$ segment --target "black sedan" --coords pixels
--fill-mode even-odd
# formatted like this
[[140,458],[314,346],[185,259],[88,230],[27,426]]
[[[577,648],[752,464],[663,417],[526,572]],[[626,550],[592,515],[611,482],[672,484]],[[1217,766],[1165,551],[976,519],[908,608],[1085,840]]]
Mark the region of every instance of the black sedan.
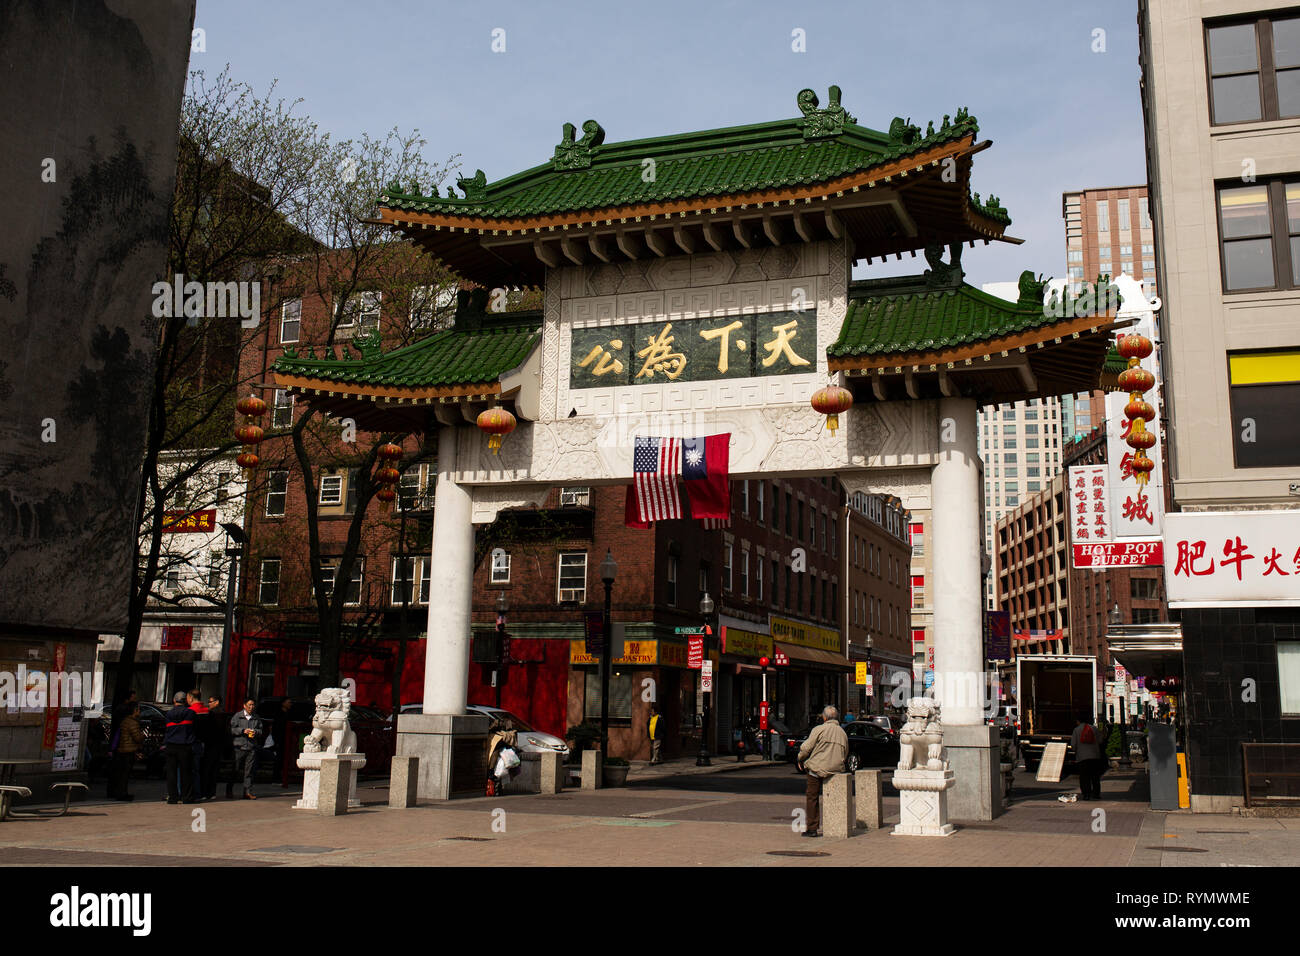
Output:
[[[897,736],[873,724],[860,720],[843,725],[849,744],[845,770],[852,773],[861,767],[890,767],[898,765],[900,751],[900,744]],[[803,738],[787,738],[787,760],[795,763],[800,748],[806,738],[806,734]]]

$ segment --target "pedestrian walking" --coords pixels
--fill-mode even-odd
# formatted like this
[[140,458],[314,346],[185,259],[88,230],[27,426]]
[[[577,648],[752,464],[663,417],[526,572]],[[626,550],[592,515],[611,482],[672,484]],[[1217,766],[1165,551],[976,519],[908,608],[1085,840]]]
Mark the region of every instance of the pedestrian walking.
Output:
[[651,756],[650,765],[656,765],[662,763],[661,754],[661,749],[663,733],[663,721],[657,710],[657,706],[653,704],[650,707],[650,716],[647,722],[647,730],[651,745]]
[[222,760],[230,750],[231,737],[229,730],[230,714],[222,711],[220,700],[214,694],[207,699],[207,721],[205,729],[198,731],[203,745],[203,752],[201,764],[201,778],[203,782],[202,796],[206,800],[215,799],[218,785]]
[[[229,729],[234,757],[233,779],[242,779],[242,799],[257,799],[252,790],[258,754],[264,734],[263,721],[254,714],[255,701],[251,699],[245,701],[242,709],[230,719]],[[232,796],[230,787],[227,787],[227,797]]]
[[1096,727],[1082,717],[1077,717],[1070,743],[1074,751],[1076,764],[1080,781],[1080,798],[1084,800],[1100,800],[1100,782],[1102,761],[1099,737]]
[[195,712],[187,705],[187,694],[179,691],[173,697],[174,707],[167,712],[164,739],[164,745],[166,750],[165,775],[168,791],[167,804],[188,803],[195,802],[193,787],[193,752],[195,740],[194,725]]
[[109,777],[108,796],[112,799],[127,801],[135,799],[129,792],[129,780],[132,767],[140,755],[144,739],[144,733],[139,724],[139,704],[128,705],[127,715],[120,724],[111,748],[111,759]]
[[822,722],[803,743],[798,753],[797,768],[809,776],[806,791],[806,819],[804,837],[820,837],[821,796],[824,780],[833,774],[843,772],[848,748],[847,736],[840,724],[838,710],[832,706],[826,706],[822,712]]

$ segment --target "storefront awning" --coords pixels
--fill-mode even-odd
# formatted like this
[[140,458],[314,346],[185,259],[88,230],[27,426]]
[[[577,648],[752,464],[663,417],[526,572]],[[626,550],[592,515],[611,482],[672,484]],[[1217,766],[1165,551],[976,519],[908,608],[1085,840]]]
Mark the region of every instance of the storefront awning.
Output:
[[1107,633],[1108,649],[1112,658],[1135,676],[1150,677],[1181,676],[1183,669],[1183,652],[1181,624],[1153,624],[1149,625],[1109,626]]
[[790,659],[805,664],[813,664],[827,666],[846,671],[853,669],[853,665],[840,654],[827,650],[811,648],[779,642],[775,642],[775,648],[787,654]]

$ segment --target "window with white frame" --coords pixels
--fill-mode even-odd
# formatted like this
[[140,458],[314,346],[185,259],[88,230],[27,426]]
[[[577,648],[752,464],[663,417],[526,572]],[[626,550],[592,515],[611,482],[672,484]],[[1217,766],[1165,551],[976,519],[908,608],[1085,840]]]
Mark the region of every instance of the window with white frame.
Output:
[[511,553],[504,549],[497,549],[492,552],[490,575],[490,583],[495,584],[509,583],[511,570]]
[[430,596],[430,559],[422,557],[391,558],[392,572],[390,598],[391,605],[399,605],[404,603],[428,605]]
[[558,556],[558,600],[562,603],[583,603],[586,598],[586,576],[587,556],[585,552],[561,552]]
[[[360,605],[361,591],[364,573],[364,558],[358,556],[354,561],[350,580],[347,584],[344,596],[344,604],[348,606]],[[324,592],[327,599],[332,599],[336,581],[339,559],[335,558],[322,559],[321,566]]]
[[453,285],[440,286],[430,285],[417,287],[412,290],[409,326],[412,330],[426,329],[441,330],[450,327],[453,323],[457,288]]
[[748,550],[741,550],[741,594],[745,597],[749,597],[749,564],[750,554]]
[[666,599],[669,605],[675,606],[677,601],[678,560],[677,557],[670,555],[667,559],[667,576]]
[[259,575],[259,603],[263,605],[278,606],[278,596],[280,581],[280,559],[270,558],[261,560]]
[[1281,713],[1285,715],[1300,715],[1300,641],[1281,640],[1276,643],[1279,678],[1279,686],[1281,701]]
[[742,514],[749,516],[749,480],[745,480],[741,482],[742,488]]
[[280,335],[279,339],[281,344],[290,344],[299,342],[301,319],[301,312],[302,302],[300,298],[296,298],[282,303],[280,330]]
[[724,552],[724,590],[728,592],[733,591],[732,559],[733,557],[733,545],[726,545]]
[[590,505],[590,487],[576,486],[574,487],[562,487],[561,492],[560,503],[562,507],[570,507],[577,506],[586,507]]
[[433,482],[429,473],[430,465],[426,463],[412,464],[401,475],[398,488],[399,494],[397,504],[398,510],[413,510],[426,511],[432,509],[434,503]]
[[327,506],[343,504],[343,474],[326,474],[321,476],[319,494],[319,504]]
[[379,325],[381,296],[379,292],[365,291],[349,296],[344,304],[343,313],[338,322],[338,329],[377,329]]
[[759,480],[756,484],[756,495],[757,509],[756,520],[762,523],[765,519],[765,490],[766,482]]
[[268,473],[265,512],[266,517],[275,517],[284,516],[287,496],[287,482],[288,474],[287,470],[273,470]]
[[273,428],[286,428],[293,425],[293,418],[294,398],[293,394],[283,389],[276,389],[274,392],[271,424]]
[[222,577],[222,552],[218,550],[209,550],[207,566],[207,586],[211,589],[220,588]]

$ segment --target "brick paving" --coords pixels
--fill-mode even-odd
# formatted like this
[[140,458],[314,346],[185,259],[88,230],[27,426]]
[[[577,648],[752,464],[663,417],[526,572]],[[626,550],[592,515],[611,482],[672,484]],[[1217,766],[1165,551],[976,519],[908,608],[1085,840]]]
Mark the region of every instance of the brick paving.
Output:
[[[887,831],[861,831],[850,840],[806,839],[793,832],[791,811],[803,806],[803,780],[786,765],[730,762],[746,772],[632,774],[626,788],[587,792],[571,790],[558,795],[506,795],[426,805],[407,811],[389,810],[385,780],[362,781],[362,809],[334,819],[291,809],[297,792],[267,787],[258,801],[219,800],[194,806],[168,806],[140,785],[135,803],[87,801],[63,818],[14,818],[0,825],[0,865],[227,866],[433,865],[896,866],[1287,866],[1300,857],[1300,820],[1157,813],[1135,796],[1134,778],[1106,777],[1100,803],[1058,803],[1063,785],[1040,785],[1021,774],[1011,810],[994,821],[966,824],[949,838],[894,837]],[[897,821],[899,799],[886,790],[886,821]]]

